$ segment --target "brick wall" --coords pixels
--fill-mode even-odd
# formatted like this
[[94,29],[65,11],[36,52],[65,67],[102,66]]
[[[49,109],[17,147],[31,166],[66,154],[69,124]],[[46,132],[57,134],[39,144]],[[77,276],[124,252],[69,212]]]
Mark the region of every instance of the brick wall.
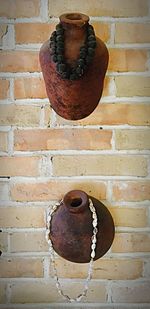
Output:
[[[2,256],[0,262],[1,287],[0,296],[3,309],[56,308],[101,308],[114,309],[149,308],[150,298],[150,227],[148,219],[150,215],[150,173],[149,165],[150,133],[148,127],[150,120],[150,55],[149,51],[150,45],[149,0],[143,0],[82,0],[48,0],[0,0],[0,138],[0,191],[1,231],[0,235]],[[55,26],[61,13],[69,11],[79,11],[90,15],[97,35],[106,42],[109,49],[110,59],[103,96],[97,109],[87,118],[76,122],[67,121],[59,117],[50,109],[38,60],[38,54],[41,43],[49,37]],[[47,245],[45,239],[45,209],[59,199],[69,190],[77,188],[81,189],[103,201],[111,211],[116,225],[116,235],[112,248],[105,256],[94,263],[94,272],[86,303],[81,305],[66,305],[58,294],[53,280]],[[82,288],[88,265],[72,264],[58,257],[57,265],[65,292],[69,292],[74,297]]]

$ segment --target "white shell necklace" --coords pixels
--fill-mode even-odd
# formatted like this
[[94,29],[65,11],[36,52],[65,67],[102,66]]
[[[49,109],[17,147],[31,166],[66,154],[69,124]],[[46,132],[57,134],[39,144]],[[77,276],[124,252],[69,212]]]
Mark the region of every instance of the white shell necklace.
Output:
[[92,272],[93,260],[95,256],[96,244],[97,240],[96,236],[98,231],[97,226],[98,221],[96,212],[95,208],[91,199],[89,199],[89,207],[91,211],[92,215],[92,219],[93,219],[92,223],[93,227],[93,234],[91,238],[91,258],[89,264],[88,273],[87,277],[85,281],[84,288],[81,294],[80,294],[75,298],[70,298],[68,295],[64,294],[61,288],[61,287],[58,276],[55,261],[55,256],[53,246],[50,237],[50,232],[52,215],[57,209],[61,204],[63,202],[56,203],[53,207],[48,209],[47,214],[47,222],[46,235],[46,239],[49,245],[49,247],[51,262],[54,272],[54,277],[56,281],[56,286],[60,295],[66,300],[69,302],[79,302],[83,299],[82,298],[87,296],[87,293],[89,285],[89,281],[91,280],[92,276]]

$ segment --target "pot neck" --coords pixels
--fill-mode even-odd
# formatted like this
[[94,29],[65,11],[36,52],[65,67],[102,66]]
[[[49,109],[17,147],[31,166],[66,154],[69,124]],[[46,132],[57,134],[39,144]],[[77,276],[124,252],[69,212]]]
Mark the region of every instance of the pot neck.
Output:
[[73,64],[79,56],[80,47],[84,44],[86,37],[86,31],[89,19],[90,18],[86,15],[79,13],[67,13],[60,16],[60,22],[62,25],[65,31],[64,35],[65,41],[65,57],[68,62],[68,63]]
[[87,194],[83,191],[79,190],[73,190],[69,192],[64,196],[63,202],[65,207],[68,208],[69,211],[73,213],[79,213],[87,210],[89,205],[89,198]]

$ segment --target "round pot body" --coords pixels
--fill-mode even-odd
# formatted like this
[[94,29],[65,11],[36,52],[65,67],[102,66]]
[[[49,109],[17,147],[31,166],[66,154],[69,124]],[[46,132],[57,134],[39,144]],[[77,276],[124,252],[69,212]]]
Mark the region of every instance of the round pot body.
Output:
[[[53,62],[51,52],[50,54],[49,40],[42,45],[39,56],[47,93],[51,106],[57,114],[66,119],[73,120],[78,120],[86,117],[92,113],[98,104],[102,95],[104,79],[108,64],[108,51],[104,43],[98,38],[96,38],[96,47],[94,57],[83,75],[77,80],[72,81],[70,80],[63,80],[55,68],[57,64]],[[75,65],[78,58],[79,58],[80,48],[84,44],[86,37],[86,33],[89,17],[83,14],[77,13],[70,14],[64,14],[60,16],[60,22],[64,30],[64,54],[66,62],[71,66]]]
[[78,263],[86,263],[90,261],[91,257],[91,245],[93,232],[92,219],[93,221],[91,212],[89,208],[89,198],[91,199],[96,210],[98,221],[98,226],[97,224],[98,231],[97,235],[96,254],[94,260],[96,260],[104,255],[109,249],[113,241],[114,237],[114,223],[111,215],[107,208],[99,201],[93,197],[89,196],[83,191],[78,190],[74,190],[67,193],[64,198],[63,201],[59,207],[53,214],[51,221],[50,239],[51,239],[54,249],[59,255],[67,260]]

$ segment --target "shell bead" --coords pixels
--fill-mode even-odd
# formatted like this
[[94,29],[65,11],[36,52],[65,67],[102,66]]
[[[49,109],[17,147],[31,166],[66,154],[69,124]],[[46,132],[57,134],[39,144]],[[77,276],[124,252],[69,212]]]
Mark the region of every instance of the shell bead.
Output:
[[[96,236],[98,231],[97,226],[97,215],[91,199],[89,199],[89,207],[92,214],[93,221],[92,224],[94,227],[93,231],[93,235],[91,238],[91,259],[89,265],[88,274],[85,283],[83,292],[76,297],[77,298],[72,298],[67,295],[62,291],[57,272],[55,261],[55,257],[52,243],[50,237],[50,235],[52,215],[61,204],[61,200],[59,204],[58,201],[53,207],[48,210],[47,217],[47,223],[46,238],[49,245],[49,248],[51,260],[51,264],[53,267],[54,273],[54,277],[56,282],[56,286],[60,295],[66,300],[71,303],[76,302],[80,302],[84,296],[85,298],[87,294],[89,281],[91,280],[92,276],[92,272],[93,260],[95,256],[96,242]],[[63,69],[66,67],[62,63],[61,68]],[[74,76],[75,78],[75,73]]]

